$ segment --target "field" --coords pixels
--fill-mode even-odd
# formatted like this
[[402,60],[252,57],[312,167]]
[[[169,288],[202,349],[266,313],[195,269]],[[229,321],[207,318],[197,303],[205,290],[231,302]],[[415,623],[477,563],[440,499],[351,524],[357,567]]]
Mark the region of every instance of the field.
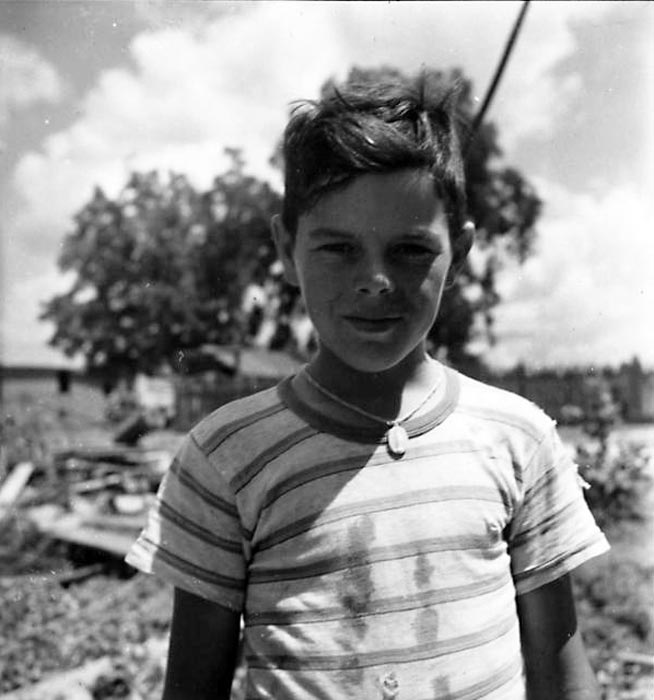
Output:
[[[0,699],[31,700],[126,698],[147,700],[160,697],[171,605],[171,591],[153,578],[135,574],[112,558],[91,556],[88,552],[45,538],[24,520],[19,509],[5,518],[0,531],[0,643],[4,662],[0,667]],[[576,575],[576,592],[580,626],[602,689],[602,700],[644,700],[654,697],[653,661],[654,657],[654,553],[651,546],[652,521],[646,517],[620,518],[604,525],[613,547],[609,555],[584,566]],[[110,442],[111,434],[106,425],[86,424],[82,415],[63,414],[40,405],[39,411],[32,411],[3,426],[5,441],[14,451],[8,462],[29,458],[46,460],[52,447]],[[145,437],[148,446],[173,446],[178,436],[160,433]],[[651,497],[643,513],[651,513]],[[239,676],[234,697],[239,697]]]

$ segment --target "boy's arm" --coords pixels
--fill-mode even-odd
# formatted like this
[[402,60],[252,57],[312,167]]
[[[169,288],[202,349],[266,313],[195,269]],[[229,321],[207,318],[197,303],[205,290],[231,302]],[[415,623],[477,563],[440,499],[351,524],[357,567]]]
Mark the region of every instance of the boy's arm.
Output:
[[175,587],[169,651],[163,700],[229,700],[232,680],[236,663],[240,628],[240,615],[232,610]]
[[598,700],[599,692],[592,670],[586,656],[577,623],[570,578],[566,575],[537,589],[518,596],[517,603],[520,622],[523,654],[526,668],[528,700]]

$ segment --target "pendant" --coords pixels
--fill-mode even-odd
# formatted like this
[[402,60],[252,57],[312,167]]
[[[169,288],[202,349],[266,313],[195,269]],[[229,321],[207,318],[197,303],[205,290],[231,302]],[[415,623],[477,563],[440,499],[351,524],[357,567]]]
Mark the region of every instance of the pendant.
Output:
[[400,425],[396,423],[389,429],[386,436],[387,438],[388,447],[392,454],[400,456],[404,455],[408,446],[408,435],[405,429]]

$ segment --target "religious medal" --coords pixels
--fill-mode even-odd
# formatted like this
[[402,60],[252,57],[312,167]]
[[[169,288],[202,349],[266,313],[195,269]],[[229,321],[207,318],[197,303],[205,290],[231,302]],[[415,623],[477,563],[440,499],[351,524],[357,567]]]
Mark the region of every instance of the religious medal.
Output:
[[408,435],[405,429],[397,423],[394,423],[387,432],[387,441],[389,449],[394,455],[402,456],[406,451],[408,444]]

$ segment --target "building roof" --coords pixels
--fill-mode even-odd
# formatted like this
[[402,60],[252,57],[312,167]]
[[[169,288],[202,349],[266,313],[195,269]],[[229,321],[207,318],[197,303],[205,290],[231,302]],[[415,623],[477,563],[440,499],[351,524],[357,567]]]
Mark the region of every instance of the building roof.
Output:
[[278,351],[274,351],[263,348],[245,348],[241,349],[240,366],[241,375],[250,376],[276,378],[280,378],[296,372],[300,369],[303,363],[286,353]]
[[266,348],[206,345],[197,350],[186,353],[183,365],[183,371],[193,374],[216,370],[229,374],[240,374],[240,376],[274,379],[279,379],[295,372],[302,366],[303,362],[284,352],[270,350]]

